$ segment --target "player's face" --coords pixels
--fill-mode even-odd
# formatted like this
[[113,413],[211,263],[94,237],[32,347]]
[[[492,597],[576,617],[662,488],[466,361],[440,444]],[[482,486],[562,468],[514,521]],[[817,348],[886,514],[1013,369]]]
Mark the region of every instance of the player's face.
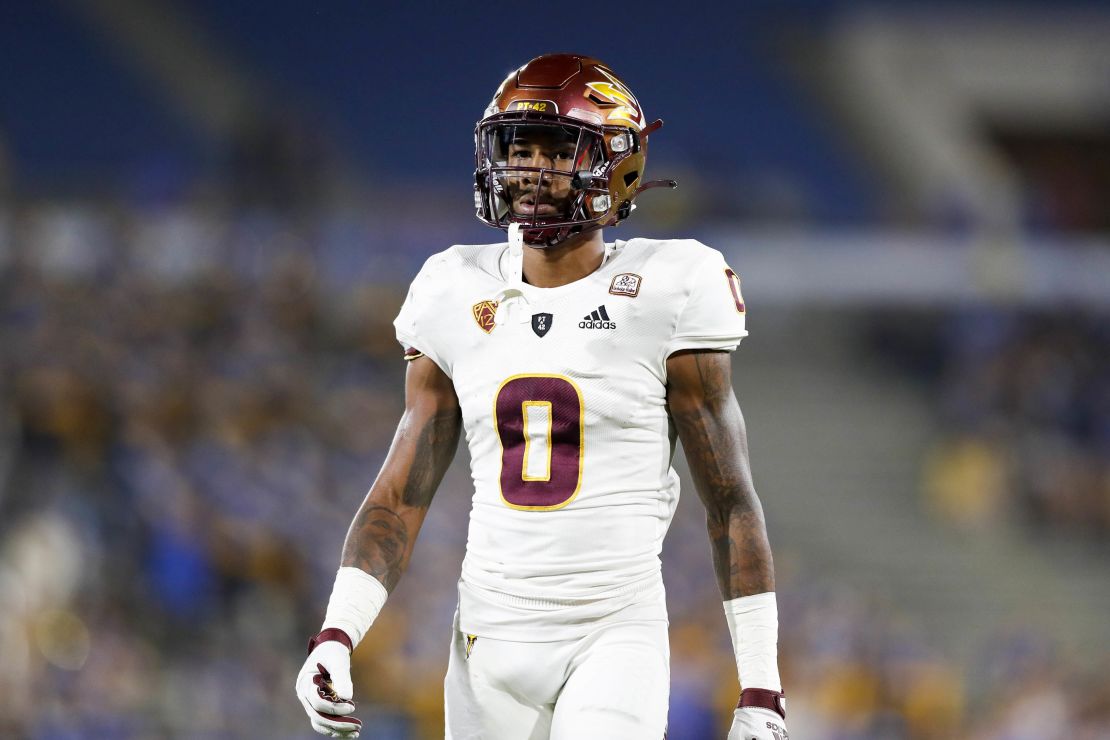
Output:
[[[536,126],[517,126],[508,142],[507,163],[509,167],[543,168],[564,172],[573,172],[578,140],[574,134],[554,127]],[[519,216],[547,218],[552,217],[569,217],[576,190],[572,188],[570,176],[546,175],[541,179],[539,172],[528,172],[506,178],[505,182],[513,213]]]

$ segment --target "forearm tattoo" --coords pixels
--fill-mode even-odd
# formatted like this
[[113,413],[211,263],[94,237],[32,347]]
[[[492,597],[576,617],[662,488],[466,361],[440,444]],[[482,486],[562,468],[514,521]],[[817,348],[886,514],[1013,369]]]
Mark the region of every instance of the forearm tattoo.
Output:
[[406,567],[424,515],[455,453],[459,438],[460,422],[458,409],[434,413],[419,430],[411,429],[406,418],[398,429],[390,457],[398,456],[389,462],[353,520],[343,548],[341,565],[359,568],[379,579],[390,592],[394,589]]
[[721,593],[725,600],[775,590],[773,563],[761,506],[754,489],[748,462],[746,434],[742,415],[732,392],[728,360],[715,353],[693,353],[697,376],[685,379],[697,387],[682,390],[686,400],[671,402],[671,416],[682,442],[696,488],[706,508],[708,529],[714,565]]
[[343,550],[342,565],[356,567],[377,578],[391,592],[399,580],[405,563],[410,541],[407,525],[396,512],[384,506],[368,504],[361,508],[353,521]]

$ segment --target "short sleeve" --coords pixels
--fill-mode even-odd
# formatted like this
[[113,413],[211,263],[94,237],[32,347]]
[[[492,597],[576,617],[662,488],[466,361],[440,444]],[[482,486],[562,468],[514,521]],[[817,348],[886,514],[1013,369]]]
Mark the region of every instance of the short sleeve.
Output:
[[735,350],[742,338],[747,335],[745,306],[742,295],[740,278],[725,262],[721,254],[714,249],[691,276],[685,304],[680,311],[673,334],[667,347],[666,357],[682,349]]
[[441,300],[440,290],[436,288],[436,275],[442,272],[443,255],[435,255],[427,261],[412,282],[404,302],[394,322],[396,336],[403,349],[405,360],[412,360],[426,355],[450,376],[449,367],[431,329],[433,324],[427,319],[434,315],[435,304],[437,300]]

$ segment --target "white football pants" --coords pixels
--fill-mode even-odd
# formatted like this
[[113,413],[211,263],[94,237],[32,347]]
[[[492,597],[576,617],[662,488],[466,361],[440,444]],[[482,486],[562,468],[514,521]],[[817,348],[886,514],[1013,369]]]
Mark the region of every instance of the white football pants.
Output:
[[446,740],[664,740],[669,697],[669,647],[666,621],[621,622],[602,626],[584,638],[554,642],[522,642],[498,640],[480,636],[472,640],[458,630],[456,621],[445,684]]

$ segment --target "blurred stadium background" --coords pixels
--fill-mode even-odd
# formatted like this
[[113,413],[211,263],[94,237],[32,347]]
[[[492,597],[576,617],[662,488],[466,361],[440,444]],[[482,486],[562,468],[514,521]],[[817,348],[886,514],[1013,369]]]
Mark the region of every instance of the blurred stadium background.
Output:
[[[0,7],[0,737],[18,738],[306,738],[312,735],[291,690],[306,638],[319,624],[347,523],[381,463],[401,408],[402,365],[390,326],[407,284],[427,255],[451,244],[498,240],[471,216],[472,126],[504,73],[542,51],[584,51],[609,61],[666,128],[653,140],[649,174],[678,178],[679,191],[645,195],[635,216],[606,237],[692,235],[722,250],[744,279],[751,334],[735,357],[737,392],[749,422],[756,482],[767,512],[779,573],[783,667],[794,738],[1110,738],[1110,10],[1105,3],[857,3],[846,0],[578,6],[251,2],[240,0],[16,0]],[[442,738],[441,685],[470,491],[462,450],[426,522],[411,568],[356,658],[356,687],[367,738]],[[663,555],[672,619],[671,740],[721,739],[737,687],[699,505],[688,487]]]

